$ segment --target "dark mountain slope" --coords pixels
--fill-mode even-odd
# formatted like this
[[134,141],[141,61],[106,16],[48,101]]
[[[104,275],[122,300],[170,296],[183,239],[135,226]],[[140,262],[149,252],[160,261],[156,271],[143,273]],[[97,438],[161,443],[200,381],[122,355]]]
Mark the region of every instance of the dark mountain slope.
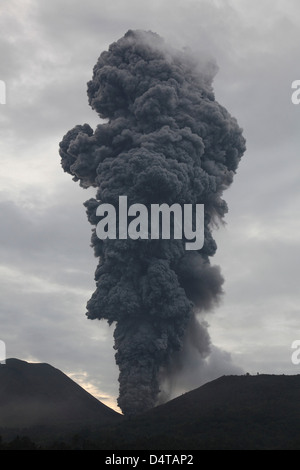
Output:
[[[173,450],[224,449],[300,449],[300,375],[288,376],[281,375],[233,376],[225,376],[204,385],[148,412],[131,418],[124,418],[98,401],[58,370],[47,364],[29,364],[23,361],[12,359],[0,367],[0,432],[7,441],[7,429],[10,430],[9,439],[14,439],[16,435],[27,436],[38,444],[51,449],[51,443],[64,441],[72,449],[72,436],[77,435],[75,448],[103,450]],[[14,442],[14,449],[21,444]]]
[[59,370],[47,364],[37,363],[29,363],[16,359],[8,359],[5,364],[0,364],[0,428],[29,428],[39,426],[46,428],[50,426],[61,427],[84,426],[89,424],[106,425],[122,418],[120,415],[100,402]]
[[116,449],[257,449],[300,449],[300,375],[295,376],[259,375],[257,376],[224,376],[133,419],[124,421],[109,434],[99,436],[98,447]]

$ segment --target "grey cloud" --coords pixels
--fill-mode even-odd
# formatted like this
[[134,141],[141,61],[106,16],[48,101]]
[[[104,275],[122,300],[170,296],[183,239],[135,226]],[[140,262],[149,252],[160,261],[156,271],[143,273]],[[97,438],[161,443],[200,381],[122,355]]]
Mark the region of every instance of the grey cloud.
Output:
[[201,386],[208,382],[216,379],[223,375],[240,375],[246,373],[244,368],[236,365],[230,353],[229,353],[213,345],[212,344],[210,353],[207,357],[203,357],[189,346],[185,344],[180,356],[180,360],[171,366],[167,375],[162,377],[162,389],[159,398],[159,403],[163,403],[168,400],[175,398],[181,394]]

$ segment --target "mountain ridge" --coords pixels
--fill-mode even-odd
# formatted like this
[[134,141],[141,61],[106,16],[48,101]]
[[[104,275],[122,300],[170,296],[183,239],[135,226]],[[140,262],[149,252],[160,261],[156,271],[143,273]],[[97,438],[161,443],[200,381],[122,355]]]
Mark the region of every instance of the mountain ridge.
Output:
[[0,429],[4,430],[15,429],[51,428],[71,428],[78,429],[88,425],[110,424],[122,416],[105,405],[85,390],[60,370],[46,363],[31,363],[10,357],[5,364],[0,364]]
[[262,374],[258,375],[237,375],[222,376],[149,411],[129,421],[125,420],[116,426],[109,435],[102,435],[99,445],[104,449],[127,449],[226,450],[253,450],[300,449],[300,405],[299,401],[300,383],[300,375],[291,375]]
[[[197,388],[139,415],[124,417],[100,402],[59,370],[48,364],[32,364],[17,360],[7,360],[7,365],[0,365],[0,435],[11,438],[17,435],[28,436],[40,445],[49,446],[49,442],[59,439],[65,442],[72,448],[72,436],[77,435],[77,448],[96,450],[137,450],[162,449],[175,450],[270,449],[300,449],[300,375],[279,375],[271,374],[222,376]],[[40,419],[32,421],[31,401],[35,415]]]

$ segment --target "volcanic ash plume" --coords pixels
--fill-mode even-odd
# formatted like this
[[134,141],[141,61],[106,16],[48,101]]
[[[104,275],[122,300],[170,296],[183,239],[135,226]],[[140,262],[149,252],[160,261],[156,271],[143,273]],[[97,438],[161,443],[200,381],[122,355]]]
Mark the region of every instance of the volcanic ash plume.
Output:
[[[88,86],[89,103],[102,120],[94,131],[88,124],[77,126],[66,134],[60,144],[62,167],[84,188],[97,187],[96,197],[85,202],[89,222],[96,227],[100,219],[95,213],[100,203],[114,204],[118,215],[119,196],[127,196],[128,204],[140,203],[148,207],[152,204],[204,204],[205,211],[204,244],[200,251],[185,251],[185,239],[110,239],[100,240],[93,228],[92,239],[95,255],[99,260],[95,275],[96,289],[87,305],[87,316],[91,319],[106,319],[109,324],[114,324],[115,356],[119,371],[119,394],[118,403],[124,414],[136,414],[156,405],[160,388],[159,379],[161,370],[167,370],[173,356],[180,350],[189,327],[201,313],[212,308],[222,293],[223,278],[218,267],[211,266],[209,259],[217,250],[211,231],[212,224],[223,217],[228,210],[221,194],[231,183],[241,157],[245,150],[245,141],[235,119],[214,99],[212,80],[217,68],[212,64],[201,65],[185,51],[173,51],[156,33],[130,30],[99,57]],[[199,322],[203,344],[198,345],[198,350],[205,356],[210,348],[206,322]]]

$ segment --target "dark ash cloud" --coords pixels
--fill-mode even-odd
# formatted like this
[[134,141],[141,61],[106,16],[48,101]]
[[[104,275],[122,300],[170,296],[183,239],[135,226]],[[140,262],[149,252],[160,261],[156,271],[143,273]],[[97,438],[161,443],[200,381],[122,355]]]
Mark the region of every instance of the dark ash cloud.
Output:
[[[245,141],[236,120],[215,100],[212,83],[217,67],[212,63],[198,63],[185,51],[174,51],[156,33],[131,30],[101,54],[94,68],[93,78],[88,84],[88,96],[91,107],[107,122],[99,124],[94,131],[88,124],[77,126],[66,134],[60,144],[61,165],[84,189],[91,186],[97,188],[97,195],[85,203],[89,220],[93,225],[97,225],[96,209],[100,203],[110,203],[117,207],[119,195],[127,195],[128,204],[141,203],[147,206],[156,203],[205,204],[205,239],[203,248],[196,253],[190,254],[185,251],[184,240],[99,240],[93,230],[92,243],[99,262],[95,275],[97,289],[87,304],[87,316],[91,319],[106,319],[109,324],[115,324],[114,334],[117,363],[119,367],[119,406],[125,414],[138,413],[156,405],[160,389],[160,371],[167,368],[175,353],[181,350],[186,332],[198,313],[211,309],[219,300],[222,290],[223,279],[218,268],[210,265],[210,259],[215,253],[217,247],[212,235],[212,224],[223,219],[228,207],[222,198],[223,192],[231,183],[245,149]],[[209,337],[205,323],[199,325],[201,354],[209,353]]]

